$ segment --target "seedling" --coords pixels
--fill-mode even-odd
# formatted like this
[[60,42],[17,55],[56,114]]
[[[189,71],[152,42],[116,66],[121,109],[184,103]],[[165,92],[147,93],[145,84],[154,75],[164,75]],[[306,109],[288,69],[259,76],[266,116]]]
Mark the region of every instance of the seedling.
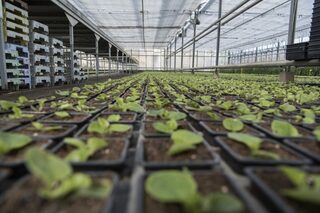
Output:
[[152,110],[148,111],[147,115],[154,117],[158,117],[164,120],[177,120],[175,121],[183,120],[187,117],[185,113],[183,113],[175,111],[168,111],[164,109],[160,109],[162,110]]
[[69,113],[65,111],[61,111],[59,112],[55,112],[54,115],[59,118],[62,119],[70,118],[71,117],[70,113]]
[[173,120],[171,120],[164,122],[157,122],[153,123],[153,128],[157,130],[159,132],[169,134],[173,133],[176,129],[177,131],[178,126],[179,126],[177,122],[176,121],[176,120],[171,119]]
[[297,110],[295,106],[288,104],[290,103],[286,103],[281,105],[280,104],[279,109],[280,109],[285,112],[287,113],[294,112]]
[[240,143],[246,146],[250,151],[250,156],[256,158],[268,158],[274,160],[280,160],[280,156],[277,154],[272,152],[261,150],[261,145],[263,142],[263,140],[257,137],[252,136],[247,134],[239,133],[228,133],[228,138],[229,138],[233,141]]
[[88,132],[91,133],[97,133],[101,135],[107,135],[111,134],[115,132],[119,133],[123,133],[128,131],[132,128],[130,125],[122,124],[110,124],[108,120],[102,118],[98,118],[97,120],[90,123],[87,129]]
[[31,130],[35,129],[40,132],[49,132],[58,130],[62,130],[63,128],[62,126],[58,125],[53,125],[47,126],[41,123],[37,122],[32,122],[32,127],[34,128],[28,128]]
[[317,127],[313,132],[313,133],[316,138],[316,140],[320,142],[320,127]]
[[0,132],[0,156],[4,155],[12,151],[17,150],[24,147],[32,142],[32,139],[28,136],[22,134],[14,133]]
[[202,143],[204,139],[203,139],[202,135],[197,134],[187,130],[180,130],[173,132],[171,135],[171,139],[173,142],[168,152],[169,155],[172,156],[188,151],[196,149],[198,145]]
[[0,100],[0,107],[1,111],[7,111],[14,107],[17,107],[17,104],[13,102],[4,100]]
[[117,114],[113,115],[109,115],[107,119],[108,122],[119,122],[121,120],[121,116]]
[[287,197],[303,203],[308,203],[318,205],[320,205],[320,175],[312,174],[310,174],[298,168],[290,167],[283,166],[279,168],[282,173],[287,177],[294,186],[294,188],[292,189],[286,189],[282,190],[282,194]]
[[38,192],[39,196],[45,199],[53,200],[66,198],[67,197],[71,199],[78,197],[85,197],[97,199],[104,199],[110,194],[112,187],[112,183],[107,179],[100,180],[98,183],[93,182],[93,180],[88,175],[81,173],[75,173],[70,165],[65,161],[51,154],[37,148],[32,148],[27,151],[25,155],[26,165],[30,173],[41,181],[42,185]]
[[144,112],[144,108],[136,102],[124,102],[123,98],[117,98],[115,104],[109,106],[110,108],[114,110],[118,110],[122,112],[132,111],[135,112]]
[[296,127],[295,127],[291,124],[285,121],[277,120],[273,120],[272,124],[271,125],[272,132],[276,135],[282,137],[299,137],[300,135]]
[[8,115],[9,119],[17,120],[18,119],[29,119],[34,118],[34,115],[32,114],[26,114],[21,111],[21,109],[15,106],[12,108],[13,114]]
[[243,130],[244,128],[244,124],[240,121],[242,120],[237,119],[227,118],[223,120],[223,125],[226,130],[233,132],[238,132]]
[[220,121],[221,119],[221,118],[217,113],[211,112],[207,112],[207,115],[214,121]]
[[241,120],[248,121],[255,123],[261,123],[262,121],[263,113],[260,113],[256,114],[251,114],[243,115],[239,117]]
[[65,160],[75,162],[84,162],[86,161],[97,152],[107,147],[108,143],[104,140],[99,138],[89,138],[86,143],[79,139],[71,138],[66,138],[64,141],[65,144],[75,147],[75,150],[74,150],[68,154],[65,158]]
[[222,109],[226,110],[230,110],[233,106],[233,102],[231,101],[224,101],[226,102],[221,101],[217,101],[216,104],[216,106]]
[[55,93],[60,96],[67,97],[70,95],[70,91],[65,91],[57,90]]
[[242,211],[244,207],[242,203],[239,199],[234,196],[230,194],[218,192],[212,192],[207,195],[203,195],[197,191],[197,184],[190,172],[186,170],[182,171],[169,170],[165,171],[156,172],[148,176],[145,185],[146,192],[154,199],[162,203],[174,203],[179,204],[183,206],[185,211],[189,213],[203,213],[216,212],[223,213],[238,212]]

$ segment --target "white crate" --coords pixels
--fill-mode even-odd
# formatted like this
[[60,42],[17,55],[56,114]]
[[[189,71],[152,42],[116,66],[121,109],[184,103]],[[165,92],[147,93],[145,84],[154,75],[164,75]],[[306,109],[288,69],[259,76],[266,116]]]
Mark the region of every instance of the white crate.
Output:
[[[5,43],[5,49],[8,50],[13,51],[17,51],[20,58],[29,58],[29,51],[28,47],[23,46],[9,43]],[[18,53],[21,52],[25,54],[27,56],[22,56]]]
[[54,56],[54,60],[52,61],[56,64],[59,63],[63,64],[64,62],[65,61],[61,58]]
[[35,83],[38,84],[46,83],[50,83],[50,76],[36,76],[35,79]]
[[34,55],[33,57],[34,63],[40,62],[38,63],[40,63],[44,61],[45,63],[49,63],[50,62],[50,58],[48,56],[40,55]]
[[58,72],[63,73],[64,73],[65,70],[64,67],[54,67],[53,72],[56,73],[60,73]]
[[7,21],[6,24],[7,28],[11,30],[16,31],[18,30],[23,32],[25,34],[29,34],[29,28],[25,26],[11,22],[12,21]]
[[60,81],[65,82],[66,80],[67,79],[63,76],[54,76],[54,83],[56,83]]
[[28,12],[25,10],[18,7],[7,2],[6,1],[4,6],[7,11],[10,11],[15,14],[19,14],[23,17],[28,18]]
[[53,48],[53,52],[52,50],[53,55],[55,55],[60,54],[62,57],[63,53],[63,49],[61,49]]
[[6,49],[5,51],[5,55],[6,54],[11,56],[11,58],[17,58],[19,56],[18,52],[14,50],[10,50]]
[[20,74],[24,76],[30,76],[30,70],[28,69],[18,69],[20,70]]
[[44,32],[49,33],[49,27],[46,25],[36,21],[32,20],[31,19],[29,23],[30,25],[30,29],[33,30],[38,29],[38,30],[42,29]]
[[15,76],[19,76],[20,74],[20,70],[18,69],[6,69],[7,74],[11,73]]
[[46,66],[34,66],[34,73],[50,73],[50,67]]
[[19,38],[26,42],[29,42],[29,37],[30,36],[19,33],[9,30],[7,30],[7,37],[13,38],[15,39]]
[[21,61],[23,65],[30,65],[30,61],[29,58],[19,57],[16,58],[20,61],[21,64]]
[[22,85],[26,85],[29,84],[30,86],[31,82],[31,79],[29,78],[20,78],[21,82]]
[[21,82],[20,78],[8,78],[7,81],[9,83],[14,83],[12,84],[17,85],[21,84]]
[[50,40],[50,45],[53,46],[58,46],[63,47],[63,42],[57,39],[51,37]]
[[31,32],[30,37],[31,42],[40,41],[42,40],[43,41],[47,43],[49,42],[49,37],[46,35],[35,32]]
[[21,17],[12,13],[7,11],[5,14],[6,19],[9,20],[16,22],[22,22],[20,23],[26,26],[29,26],[29,22],[27,18]]
[[34,52],[33,53],[37,51],[42,51],[46,53],[49,53],[49,46],[40,44],[32,43],[29,44],[30,50],[30,52]]
[[19,67],[20,66],[20,62],[16,59],[6,59],[6,64],[11,64],[12,67]]

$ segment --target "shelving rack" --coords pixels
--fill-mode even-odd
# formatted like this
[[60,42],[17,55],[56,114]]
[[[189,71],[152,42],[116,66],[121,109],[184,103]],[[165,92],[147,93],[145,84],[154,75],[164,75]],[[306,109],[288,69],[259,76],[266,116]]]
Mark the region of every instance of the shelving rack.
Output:
[[28,4],[21,0],[5,0],[4,3],[4,17],[3,21],[4,31],[5,44],[6,64],[6,69],[8,81],[8,86],[12,88],[18,89],[20,87],[31,87],[30,66],[28,46],[29,39]]
[[63,42],[55,38],[50,37],[50,54],[51,82],[52,85],[58,84],[62,84],[66,82],[65,73],[64,53],[63,46]]
[[50,84],[51,80],[50,69],[49,46],[49,30],[48,26],[34,20],[30,20],[30,39],[29,48],[30,52],[31,70],[32,81],[34,86],[40,86],[38,85],[46,86]]
[[85,74],[85,70],[82,69],[80,62],[79,52],[75,52],[73,55],[74,59],[74,68],[73,79],[71,79],[71,58],[70,56],[71,54],[68,49],[67,52],[65,54],[65,58],[67,73],[68,77],[67,78],[71,81],[79,82],[84,80],[87,79],[87,75]]

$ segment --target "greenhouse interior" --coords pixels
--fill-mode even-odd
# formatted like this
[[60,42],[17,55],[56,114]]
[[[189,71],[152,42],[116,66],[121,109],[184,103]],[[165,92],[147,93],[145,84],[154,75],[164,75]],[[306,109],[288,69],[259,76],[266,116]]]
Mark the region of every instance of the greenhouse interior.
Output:
[[1,0],[0,9],[0,213],[240,213],[320,213],[320,0],[85,0]]

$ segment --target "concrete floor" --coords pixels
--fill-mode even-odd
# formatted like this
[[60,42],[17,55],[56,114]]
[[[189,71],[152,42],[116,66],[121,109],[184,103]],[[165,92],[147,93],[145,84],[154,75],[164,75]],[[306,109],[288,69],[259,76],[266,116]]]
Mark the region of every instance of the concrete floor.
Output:
[[19,96],[25,96],[29,99],[35,99],[47,96],[51,96],[55,95],[55,91],[58,90],[67,90],[72,88],[76,86],[80,87],[85,85],[86,84],[92,84],[100,82],[103,82],[109,79],[109,78],[114,79],[120,78],[126,76],[128,76],[128,74],[110,74],[112,75],[99,77],[100,78],[93,77],[87,80],[83,83],[77,84],[70,84],[58,86],[51,87],[47,87],[23,90],[10,92],[11,91],[1,91],[0,94],[0,100],[6,100],[13,101],[17,100]]

